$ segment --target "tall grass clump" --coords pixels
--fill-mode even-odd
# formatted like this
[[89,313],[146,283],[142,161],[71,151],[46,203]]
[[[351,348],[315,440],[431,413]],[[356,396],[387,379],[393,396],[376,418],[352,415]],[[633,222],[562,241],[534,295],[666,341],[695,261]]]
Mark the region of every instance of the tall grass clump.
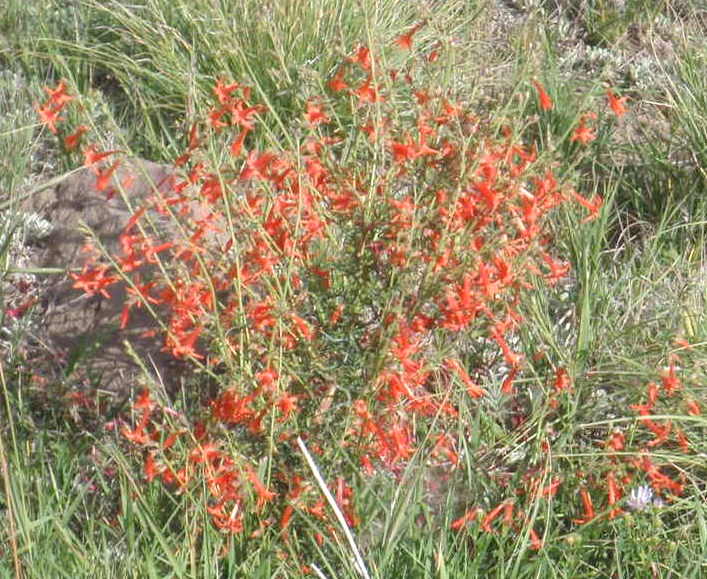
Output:
[[[182,129],[201,116],[209,105],[209,94],[215,78],[227,71],[229,75],[253,86],[260,100],[267,99],[271,111],[279,117],[292,118],[304,94],[322,89],[321,79],[326,77],[343,55],[339,47],[348,47],[360,40],[379,41],[419,17],[420,12],[432,13],[430,7],[404,4],[391,0],[380,2],[283,2],[277,1],[213,2],[204,0],[169,2],[150,0],[126,3],[119,0],[91,1],[82,4],[74,19],[63,18],[67,25],[58,32],[52,19],[43,23],[43,32],[32,48],[56,75],[70,78],[82,92],[98,86],[110,97],[116,118],[129,134],[134,149],[144,156],[164,160],[174,156],[179,144],[172,139],[177,125]],[[451,2],[437,7],[434,15],[435,29],[426,40],[430,44],[441,37],[447,40],[470,21],[474,4]]]

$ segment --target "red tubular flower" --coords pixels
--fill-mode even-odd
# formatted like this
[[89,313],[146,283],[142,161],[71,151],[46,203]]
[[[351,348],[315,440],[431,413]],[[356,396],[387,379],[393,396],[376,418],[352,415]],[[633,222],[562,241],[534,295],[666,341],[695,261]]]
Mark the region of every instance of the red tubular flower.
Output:
[[[98,152],[95,145],[90,145],[84,149],[83,153],[84,157],[84,166],[93,168],[97,163],[119,151],[115,151]],[[97,171],[94,167],[93,171],[97,173]]]
[[150,408],[145,408],[142,413],[141,419],[137,426],[133,429],[129,429],[127,426],[122,429],[121,433],[125,438],[134,443],[142,445],[146,445],[152,443],[152,436],[146,431],[152,412]]
[[555,373],[554,388],[556,392],[560,392],[571,389],[572,383],[570,378],[565,368],[558,368]]
[[462,382],[465,386],[470,397],[474,398],[478,398],[482,397],[486,394],[485,390],[472,381],[465,369],[463,368],[458,360],[449,358],[444,360],[445,367],[453,372]]
[[613,507],[609,514],[609,518],[613,519],[622,514],[622,510],[614,506],[621,498],[622,495],[621,490],[616,480],[616,477],[614,471],[610,471],[607,476],[607,484],[608,504]]
[[406,33],[399,36],[395,39],[395,44],[399,46],[400,48],[408,50],[412,50],[412,38],[417,31],[426,23],[422,22],[413,27]]
[[64,138],[64,146],[67,151],[71,151],[77,148],[83,134],[84,134],[90,129],[85,125],[80,125],[75,131],[75,132],[69,135]]
[[349,59],[350,62],[357,64],[367,71],[371,69],[370,51],[368,47],[361,45],[356,51]]
[[298,397],[295,395],[286,394],[282,394],[277,403],[277,408],[281,411],[282,415],[279,421],[282,422],[288,419],[292,413],[298,409],[297,404]]
[[96,181],[96,190],[102,192],[107,190],[110,183],[112,177],[114,173],[121,163],[121,161],[119,160],[113,163],[109,168],[98,170]]
[[682,494],[684,488],[682,484],[674,480],[662,473],[656,465],[652,462],[648,456],[644,454],[641,460],[635,462],[636,466],[645,472],[649,479],[653,488],[657,493],[664,489],[669,491],[678,496]]
[[595,518],[595,513],[592,501],[591,496],[587,489],[583,487],[580,491],[580,494],[583,506],[584,512],[584,516],[579,519],[573,519],[573,522],[577,524],[585,524],[589,522]]
[[238,502],[234,505],[229,513],[224,511],[224,501],[220,504],[213,507],[207,507],[207,511],[211,514],[214,525],[223,531],[233,534],[239,534],[244,530],[243,519],[243,513]]
[[574,130],[569,140],[573,142],[578,142],[584,145],[588,144],[596,139],[596,129],[587,126],[585,116],[583,116]]
[[531,528],[530,530],[531,548],[533,550],[539,550],[543,547],[543,543],[535,530]]
[[507,507],[507,503],[503,502],[497,506],[484,517],[481,523],[481,527],[484,531],[489,533],[493,533],[493,529],[491,528],[491,524]]
[[245,130],[252,130],[255,125],[254,115],[266,111],[265,106],[259,105],[248,107],[243,100],[238,99],[236,102],[229,106],[228,111],[231,115],[231,125],[238,125]]
[[511,500],[505,503],[503,511],[504,514],[502,523],[507,526],[511,526],[513,524],[514,504]]
[[67,120],[59,115],[61,109],[50,103],[41,106],[37,105],[36,109],[42,123],[47,126],[50,132],[56,135],[58,132],[56,125],[59,121]]
[[257,494],[257,508],[260,509],[268,502],[272,501],[277,495],[277,493],[270,491],[262,482],[257,475],[257,473],[251,468],[247,468],[247,477]]
[[535,87],[538,94],[539,101],[541,109],[546,111],[553,109],[553,102],[551,98],[545,90],[542,84],[536,80],[532,80],[533,84]]
[[230,152],[232,156],[236,157],[240,156],[243,150],[243,144],[246,138],[249,133],[249,129],[243,128],[239,133],[237,137],[233,140],[230,146]]
[[148,483],[152,482],[155,478],[161,474],[161,468],[159,471],[154,458],[155,454],[153,450],[147,454],[145,461],[144,468],[145,477]]
[[75,99],[75,96],[67,94],[67,86],[65,80],[61,79],[55,88],[44,87],[45,92],[49,95],[49,102],[60,110],[67,103]]
[[216,95],[218,100],[221,105],[227,105],[231,100],[231,94],[240,88],[240,84],[236,82],[230,84],[226,84],[222,79],[218,79],[213,89],[214,94]]
[[118,277],[113,275],[108,275],[109,267],[105,265],[101,265],[93,267],[86,264],[80,274],[70,273],[75,282],[72,287],[82,290],[89,296],[99,294],[108,299],[111,297],[106,288],[120,280]]
[[556,495],[559,488],[563,480],[559,477],[553,477],[550,483],[544,487],[540,491],[540,496],[546,496],[553,497]]
[[612,110],[617,117],[623,116],[627,111],[625,104],[626,100],[628,100],[628,97],[617,97],[610,88],[606,92],[609,105]]
[[478,514],[482,510],[478,507],[472,507],[465,512],[461,517],[453,521],[449,527],[453,530],[458,531],[470,523],[476,520]]
[[308,322],[299,316],[295,314],[291,314],[292,321],[296,327],[299,334],[304,340],[311,341],[314,337],[315,333]]
[[339,304],[335,309],[330,316],[330,320],[329,320],[332,326],[337,324],[340,319],[345,307],[344,304]]
[[661,425],[656,424],[653,420],[643,417],[640,421],[655,434],[655,438],[647,443],[646,447],[652,447],[659,446],[667,442],[670,433],[672,428],[672,422],[668,420],[665,424]]
[[694,399],[690,399],[685,402],[687,409],[687,413],[694,416],[698,416],[701,415],[701,410],[699,405]]
[[614,431],[610,436],[606,443],[606,446],[617,452],[623,450],[625,447],[625,439],[624,434],[618,431]]
[[682,384],[680,380],[677,376],[674,363],[671,363],[668,370],[665,372],[661,378],[663,388],[667,396],[672,396],[673,393],[681,388]]
[[311,100],[307,102],[306,107],[305,119],[310,126],[315,126],[321,124],[325,124],[330,122],[330,118],[326,114],[323,109],[324,108],[322,104],[313,102]]
[[589,211],[589,215],[581,222],[584,223],[591,221],[597,218],[599,214],[599,212],[603,205],[603,198],[596,194],[589,200],[576,192],[572,192],[573,198],[582,206]]
[[380,96],[376,87],[372,85],[372,78],[369,74],[369,77],[356,89],[352,92],[358,97],[359,104],[380,102],[383,99]]
[[680,429],[676,428],[675,432],[675,436],[679,446],[684,453],[690,453],[690,445],[689,440],[686,434]]
[[334,92],[340,92],[348,88],[348,84],[344,80],[345,69],[343,67],[338,69],[335,75],[328,83],[328,87]]

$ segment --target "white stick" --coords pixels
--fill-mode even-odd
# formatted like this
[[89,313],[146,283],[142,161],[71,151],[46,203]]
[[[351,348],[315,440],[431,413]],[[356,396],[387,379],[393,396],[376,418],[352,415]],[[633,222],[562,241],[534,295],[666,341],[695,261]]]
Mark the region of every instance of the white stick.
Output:
[[344,516],[322,477],[312,457],[308,451],[305,444],[300,437],[297,437],[297,442],[320,488],[334,512],[345,535],[353,552],[356,563],[359,571],[365,579],[371,579],[359,550],[356,544],[352,533],[348,526]]
[[326,575],[318,568],[318,566],[313,563],[309,566],[315,571],[315,574],[321,579],[327,579]]

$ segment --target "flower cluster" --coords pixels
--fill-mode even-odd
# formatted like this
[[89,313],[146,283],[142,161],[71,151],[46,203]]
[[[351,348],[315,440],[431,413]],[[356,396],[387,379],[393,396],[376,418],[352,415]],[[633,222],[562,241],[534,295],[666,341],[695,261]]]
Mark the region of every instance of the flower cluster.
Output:
[[[170,427],[169,413],[144,392],[133,405],[140,419],[122,431],[125,438],[144,450],[144,478],[182,490],[204,482],[209,494],[206,507],[215,525],[227,532],[257,534],[276,521],[284,533],[297,510],[327,522],[323,500],[304,481],[294,440],[300,435],[314,452],[340,473],[353,462],[340,459],[342,449],[359,464],[362,473],[401,472],[414,454],[425,451],[431,462],[454,470],[460,461],[460,413],[481,413],[490,389],[511,399],[525,360],[512,338],[524,322],[517,304],[539,280],[551,285],[567,274],[569,265],[554,255],[546,225],[548,216],[564,203],[579,203],[593,220],[602,208],[601,198],[587,199],[556,178],[548,161],[506,127],[500,132],[443,92],[415,84],[413,68],[386,71],[374,51],[362,45],[332,74],[326,94],[305,101],[300,121],[286,137],[268,142],[267,107],[253,102],[250,87],[219,78],[214,87],[214,103],[205,118],[190,129],[185,150],[174,162],[174,177],[135,208],[120,237],[120,249],[107,260],[97,256],[73,277],[77,289],[106,297],[121,280],[128,288],[120,327],[129,327],[132,308],[146,307],[159,318],[167,353],[196,363],[219,387],[219,393],[178,428]],[[83,148],[84,164],[96,174],[96,190],[115,195],[115,171],[121,161],[107,162],[119,152]],[[480,349],[494,349],[506,372],[501,384],[482,382]],[[352,490],[340,475],[335,484],[337,500],[352,527],[357,521]],[[486,531],[502,513],[504,523],[518,530],[515,503],[505,501],[482,518]],[[56,130],[57,104],[42,117],[50,130]],[[557,371],[555,391],[571,388],[566,373]],[[409,49],[415,29],[395,41],[399,49]],[[168,231],[154,226],[153,214],[174,222]],[[79,127],[65,147],[74,148],[85,131]],[[543,496],[557,491],[559,480],[537,490]],[[537,82],[543,109],[553,104]],[[477,515],[467,512],[458,528]],[[533,546],[540,548],[540,538],[532,531]],[[424,62],[437,60],[438,48]],[[129,181],[116,185],[129,191]],[[225,154],[212,155],[214,145]]]

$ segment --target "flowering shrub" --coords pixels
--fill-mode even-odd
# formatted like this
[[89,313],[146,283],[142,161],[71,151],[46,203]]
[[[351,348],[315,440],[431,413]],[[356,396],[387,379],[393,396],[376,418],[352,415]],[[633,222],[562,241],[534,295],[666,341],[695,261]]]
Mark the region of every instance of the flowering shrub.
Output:
[[[354,474],[384,471],[398,476],[418,452],[427,464],[452,470],[460,463],[460,437],[470,435],[469,417],[482,412],[488,393],[514,400],[525,360],[512,339],[524,321],[518,309],[523,292],[533,290],[539,281],[551,286],[568,274],[569,265],[553,253],[546,219],[560,204],[579,203],[591,221],[601,209],[602,198],[587,199],[556,178],[551,163],[507,127],[499,131],[444,93],[415,83],[411,70],[385,70],[377,54],[362,45],[334,73],[325,92],[304,102],[302,115],[280,140],[269,138],[266,106],[255,102],[250,87],[220,79],[214,87],[214,103],[205,119],[191,127],[185,152],[174,161],[174,179],[135,209],[122,234],[118,253],[95,257],[74,277],[76,287],[91,295],[109,295],[115,283],[127,283],[127,297],[120,324],[125,329],[135,308],[147,308],[156,315],[155,331],[164,332],[164,349],[179,359],[191,360],[219,390],[206,407],[179,416],[146,390],[135,401],[136,422],[122,429],[123,436],[143,451],[144,478],[183,492],[205,492],[205,506],[214,525],[226,532],[259,536],[265,528],[276,524],[285,536],[297,511],[332,525],[324,500],[308,480],[295,441],[299,436],[328,469],[340,473],[331,487],[350,527],[360,521],[350,481]],[[96,173],[96,190],[130,196],[130,181],[114,182],[119,152],[83,147],[84,164]],[[516,497],[483,514],[476,506],[451,524],[457,530],[480,518],[481,529],[490,533],[497,518],[518,531],[527,519]],[[553,498],[564,479],[552,473],[529,472],[517,497]],[[71,101],[62,82],[38,110],[49,129],[58,134],[61,109]],[[661,473],[647,456],[626,465],[645,471],[655,490],[680,494],[679,484]],[[565,369],[555,369],[547,408],[556,409],[573,385]],[[497,351],[502,380],[483,380],[483,353]],[[614,517],[624,484],[610,464],[608,504]],[[587,145],[594,137],[590,112],[581,117],[571,139]],[[588,482],[578,480],[584,515],[575,522],[586,523],[595,517]],[[62,140],[67,151],[78,148],[88,129],[82,125]],[[657,436],[649,448],[664,441],[671,429],[643,418],[643,424]],[[554,102],[536,80],[540,109],[551,110]],[[623,434],[616,432],[607,444],[614,452],[623,449]],[[415,29],[397,40],[398,49],[409,49]],[[608,93],[616,114],[624,114],[623,101]],[[159,229],[153,216],[167,216],[174,226]],[[539,549],[543,541],[531,525],[530,544]],[[690,412],[700,412],[694,401],[687,401]]]

